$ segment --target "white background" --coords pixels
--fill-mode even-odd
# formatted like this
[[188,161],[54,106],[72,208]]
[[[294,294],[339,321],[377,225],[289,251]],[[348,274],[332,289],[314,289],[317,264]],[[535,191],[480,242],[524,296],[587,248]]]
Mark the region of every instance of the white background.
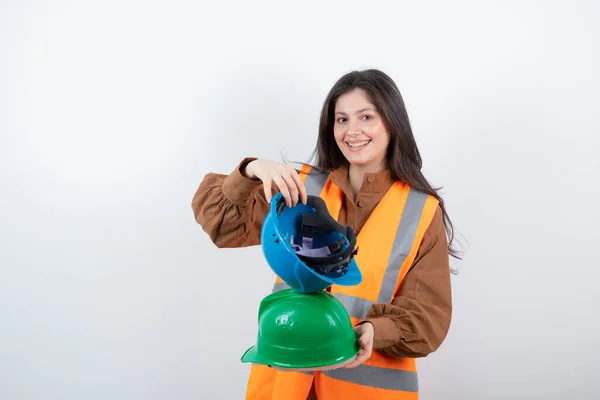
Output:
[[599,259],[600,105],[600,5],[593,1],[314,2],[259,2],[35,1],[0,1],[0,399],[243,399],[249,367],[238,359],[255,340],[258,303],[271,289],[272,276],[258,248],[217,250],[193,218],[190,203],[196,189],[207,172],[229,173],[244,156],[306,160],[315,144],[319,110],[328,90],[341,75],[355,68],[379,67],[395,79],[404,97],[430,181],[443,189],[451,217],[463,236],[464,261],[453,264],[461,273],[453,278],[454,318],[449,336],[438,352],[418,362],[422,399],[600,399]]

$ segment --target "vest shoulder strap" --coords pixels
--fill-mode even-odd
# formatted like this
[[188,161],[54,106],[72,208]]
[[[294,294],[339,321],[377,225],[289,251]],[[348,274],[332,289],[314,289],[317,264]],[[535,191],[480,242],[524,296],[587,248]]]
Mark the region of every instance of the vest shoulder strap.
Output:
[[326,183],[328,178],[331,171],[329,170],[321,170],[315,167],[305,164],[303,164],[301,171],[301,177],[303,177],[305,187],[308,195],[315,196],[319,196],[321,193]]

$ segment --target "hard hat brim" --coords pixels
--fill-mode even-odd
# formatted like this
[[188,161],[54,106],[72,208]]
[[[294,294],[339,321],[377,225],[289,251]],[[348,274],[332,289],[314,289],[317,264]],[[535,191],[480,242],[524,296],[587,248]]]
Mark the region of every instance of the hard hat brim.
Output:
[[248,348],[241,358],[242,363],[251,363],[265,365],[279,369],[289,371],[297,370],[298,371],[325,371],[340,368],[352,362],[356,357],[360,349],[359,341],[357,340],[354,353],[348,356],[335,358],[321,362],[301,362],[290,364],[281,363],[273,360],[268,360],[260,356],[257,345]]
[[338,277],[334,277],[320,274],[312,268],[305,263],[301,261],[300,262],[304,267],[317,277],[329,283],[338,285],[343,286],[354,286],[360,284],[362,281],[362,274],[355,260],[353,258],[346,268],[345,274]]

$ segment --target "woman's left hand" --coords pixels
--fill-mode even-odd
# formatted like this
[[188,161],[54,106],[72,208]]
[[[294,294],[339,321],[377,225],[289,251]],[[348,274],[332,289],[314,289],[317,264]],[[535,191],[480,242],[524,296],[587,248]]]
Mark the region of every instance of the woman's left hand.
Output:
[[369,322],[364,323],[359,325],[354,328],[355,333],[358,338],[361,348],[361,349],[357,355],[356,359],[346,366],[344,368],[348,369],[356,367],[364,362],[370,358],[372,353],[374,334],[374,329],[373,324]]

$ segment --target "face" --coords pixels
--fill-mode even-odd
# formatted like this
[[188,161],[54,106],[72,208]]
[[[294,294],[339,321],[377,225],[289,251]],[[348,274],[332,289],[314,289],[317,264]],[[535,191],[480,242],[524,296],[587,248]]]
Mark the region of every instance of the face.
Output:
[[387,148],[390,140],[390,136],[385,126],[383,119],[369,99],[365,91],[361,89],[356,89],[339,97],[335,107],[334,136],[337,144],[345,157],[351,165],[358,166],[366,172],[376,172],[385,168],[385,160]]

